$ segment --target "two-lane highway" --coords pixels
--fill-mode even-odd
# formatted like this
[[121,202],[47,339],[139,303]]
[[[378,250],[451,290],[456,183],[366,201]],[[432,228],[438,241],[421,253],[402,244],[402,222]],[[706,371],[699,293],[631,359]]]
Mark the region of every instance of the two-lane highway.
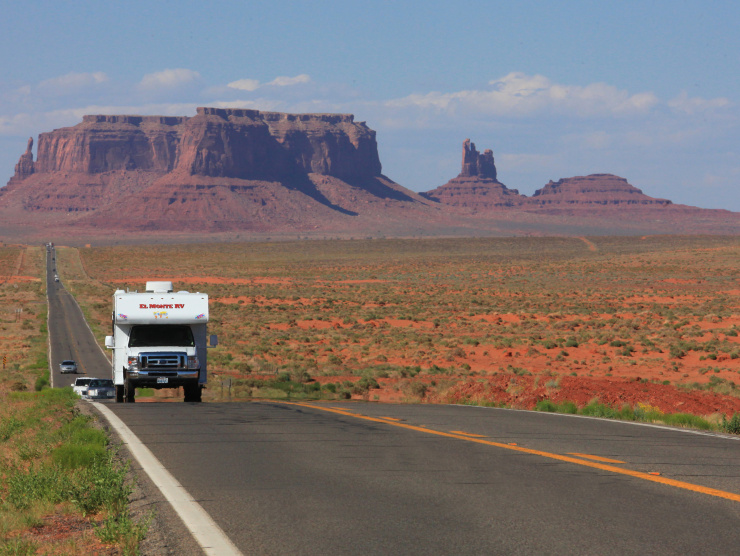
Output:
[[[54,280],[58,276],[56,250],[50,247],[47,251],[47,275],[48,321],[50,350],[51,382],[54,387],[70,386],[78,376],[85,376],[103,378],[110,378],[111,372],[110,363],[96,342],[75,299],[65,288],[63,281]],[[60,374],[59,363],[68,359],[76,361],[78,366],[77,374]]]
[[[347,402],[315,403],[261,402],[257,403],[163,403],[107,404],[244,554],[734,554],[740,545],[740,441],[736,438],[562,415],[460,406],[399,405]],[[84,373],[103,375],[108,365],[68,293],[50,282],[50,334],[54,360],[70,357],[78,360]]]
[[[366,403],[296,404],[266,402],[219,404],[121,404],[111,407],[246,554],[736,554],[740,536],[740,481],[737,464],[740,445],[736,440],[599,420],[539,413],[456,406],[392,406]],[[669,479],[669,484],[649,480]]]

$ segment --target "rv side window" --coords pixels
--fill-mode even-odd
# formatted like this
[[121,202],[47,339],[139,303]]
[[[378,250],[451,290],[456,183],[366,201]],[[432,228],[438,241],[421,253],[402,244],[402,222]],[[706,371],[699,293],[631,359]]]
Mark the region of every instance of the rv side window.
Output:
[[193,336],[190,327],[183,325],[137,325],[132,327],[131,333],[129,339],[129,347],[146,347],[167,346],[190,347],[194,346]]

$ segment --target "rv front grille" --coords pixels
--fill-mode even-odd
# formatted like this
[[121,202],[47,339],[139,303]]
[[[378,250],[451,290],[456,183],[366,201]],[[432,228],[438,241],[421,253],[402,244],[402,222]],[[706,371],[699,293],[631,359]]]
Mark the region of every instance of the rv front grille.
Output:
[[140,356],[140,368],[143,370],[161,370],[174,369],[172,370],[182,369],[187,367],[187,358],[186,354],[178,353],[142,353]]

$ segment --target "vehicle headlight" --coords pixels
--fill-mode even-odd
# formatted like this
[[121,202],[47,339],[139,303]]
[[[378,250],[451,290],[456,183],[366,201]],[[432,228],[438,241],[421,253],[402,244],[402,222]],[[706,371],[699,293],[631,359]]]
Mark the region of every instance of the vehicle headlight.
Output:
[[136,356],[129,356],[128,359],[128,370],[131,371],[138,371],[139,369],[139,364],[138,357]]
[[88,390],[88,395],[92,396],[96,396],[98,395],[98,391],[96,390]]
[[199,369],[199,361],[197,357],[198,356],[188,356],[188,369]]

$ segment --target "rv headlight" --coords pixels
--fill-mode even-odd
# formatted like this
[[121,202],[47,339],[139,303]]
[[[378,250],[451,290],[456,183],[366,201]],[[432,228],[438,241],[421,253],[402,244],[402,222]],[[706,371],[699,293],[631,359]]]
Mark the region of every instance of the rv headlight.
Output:
[[188,356],[188,369],[199,369],[199,361],[197,357],[198,356]]
[[129,356],[128,359],[128,370],[131,371],[137,371],[139,370],[139,366],[138,357],[136,356]]

